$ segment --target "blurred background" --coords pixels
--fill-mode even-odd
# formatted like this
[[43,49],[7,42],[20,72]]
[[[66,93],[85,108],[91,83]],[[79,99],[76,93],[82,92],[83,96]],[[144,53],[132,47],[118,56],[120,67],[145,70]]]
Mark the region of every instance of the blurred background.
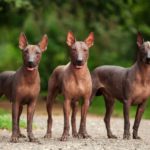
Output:
[[[145,39],[146,40],[150,39],[150,11],[149,13],[150,3],[148,0],[41,0],[0,0],[0,68],[0,72],[7,70],[15,70],[22,65],[22,60],[21,51],[18,47],[18,39],[20,32],[24,31],[28,39],[29,43],[38,43],[42,37],[43,34],[48,34],[49,40],[47,52],[43,53],[42,60],[40,64],[41,86],[41,99],[47,95],[47,81],[54,68],[59,65],[65,64],[69,61],[68,48],[66,44],[66,38],[67,32],[71,30],[75,35],[77,40],[84,40],[92,30],[95,36],[95,41],[93,46],[90,50],[90,56],[88,64],[90,70],[92,71],[95,67],[106,64],[117,65],[128,67],[134,63],[136,59],[137,48],[136,43],[136,36],[138,31],[142,32]],[[94,99],[94,101],[89,111],[98,114],[105,114],[105,109],[102,96]],[[114,115],[118,116],[122,115],[122,104],[116,103]],[[145,118],[150,118],[150,112],[146,111]]]

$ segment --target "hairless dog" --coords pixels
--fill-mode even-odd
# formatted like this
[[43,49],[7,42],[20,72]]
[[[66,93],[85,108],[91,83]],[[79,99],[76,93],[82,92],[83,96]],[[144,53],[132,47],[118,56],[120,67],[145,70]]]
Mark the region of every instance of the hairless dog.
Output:
[[144,111],[145,107],[146,101],[150,95],[150,42],[148,41],[144,42],[142,35],[139,32],[137,36],[138,55],[137,60],[134,65],[129,68],[126,68],[114,66],[106,66],[98,67],[92,72],[93,90],[91,98],[91,101],[95,94],[96,95],[103,95],[104,97],[106,108],[106,113],[104,118],[105,126],[106,124],[107,134],[108,138],[116,138],[116,136],[112,134],[110,127],[110,118],[113,111],[113,108],[115,100],[116,99],[120,100],[123,104],[124,124],[124,133],[123,138],[125,139],[129,139],[130,137],[130,130],[129,113],[129,109],[131,105],[137,105],[137,110],[133,127],[133,138],[136,139],[141,139],[138,135],[138,130],[142,115]]
[[0,96],[5,95],[12,103],[12,132],[11,141],[14,142],[18,142],[19,138],[19,137],[23,137],[25,136],[21,134],[19,127],[19,122],[20,116],[22,112],[23,106],[25,104],[27,104],[27,131],[29,139],[29,140],[33,142],[37,140],[34,136],[32,132],[32,124],[35,107],[37,99],[40,89],[40,78],[38,70],[38,66],[41,58],[42,53],[46,50],[48,42],[48,38],[47,35],[44,35],[40,43],[36,45],[34,45],[28,44],[26,37],[24,33],[21,33],[19,39],[19,47],[22,51],[23,60],[23,64],[21,68],[19,68],[16,72],[12,71],[6,71],[1,73],[0,76]]
[[[69,46],[70,50],[70,56],[71,60],[67,65],[63,66],[58,66],[53,72],[49,80],[48,87],[47,107],[48,117],[47,128],[47,132],[45,136],[46,138],[50,138],[51,136],[52,120],[52,108],[53,102],[58,93],[62,93],[64,97],[64,103],[63,107],[64,115],[64,130],[61,139],[62,141],[67,140],[67,138],[69,134],[69,123],[70,105],[73,109],[72,114],[72,120],[71,118],[72,126],[72,134],[74,137],[78,137],[87,138],[90,136],[87,134],[86,127],[86,117],[89,104],[89,100],[91,95],[92,89],[92,85],[91,76],[89,70],[87,66],[87,62],[89,54],[89,49],[93,44],[94,38],[94,34],[92,33],[91,32],[85,41],[76,41],[74,36],[72,32],[68,32],[67,39],[67,45]],[[83,104],[81,110],[81,119],[79,131],[77,134],[76,127],[76,119],[75,119],[77,111],[77,107],[79,98],[83,98]]]

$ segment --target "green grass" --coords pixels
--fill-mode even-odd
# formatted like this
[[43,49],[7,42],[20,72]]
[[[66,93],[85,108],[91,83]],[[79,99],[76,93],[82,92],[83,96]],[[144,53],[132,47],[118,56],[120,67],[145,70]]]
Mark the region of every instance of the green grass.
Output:
[[[102,96],[97,96],[99,97],[95,97],[93,101],[91,107],[90,105],[89,111],[90,113],[99,115],[104,116],[105,112],[105,105],[104,100]],[[116,99],[115,104],[113,114],[112,116],[119,117],[123,117],[123,104],[117,100]],[[147,107],[146,106],[145,111],[143,115],[143,118],[148,119],[150,119],[150,112],[148,108],[150,107],[150,100],[148,100]],[[130,111],[130,117],[134,118],[136,113],[137,106],[131,106]]]
[[[0,129],[4,129],[11,130],[12,128],[12,123],[11,114],[8,112],[2,109],[0,109]],[[20,127],[22,128],[26,128],[26,122],[25,121],[21,119],[20,122]]]

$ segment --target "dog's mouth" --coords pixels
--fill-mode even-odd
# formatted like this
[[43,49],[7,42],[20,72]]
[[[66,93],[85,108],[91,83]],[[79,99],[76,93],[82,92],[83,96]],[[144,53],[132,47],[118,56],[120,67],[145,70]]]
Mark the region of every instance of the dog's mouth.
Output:
[[80,69],[84,66],[82,65],[75,65],[76,70],[77,69]]
[[29,71],[33,71],[37,68],[35,67],[27,67],[25,68]]
[[76,69],[80,69],[84,66],[84,62],[82,61],[76,61],[75,63],[75,67]]
[[145,63],[149,65],[150,65],[150,61],[149,61],[147,62]]
[[34,71],[37,67],[37,65],[36,64],[32,62],[28,62],[26,65],[26,69],[29,71]]
[[146,64],[150,64],[150,59],[146,59]]

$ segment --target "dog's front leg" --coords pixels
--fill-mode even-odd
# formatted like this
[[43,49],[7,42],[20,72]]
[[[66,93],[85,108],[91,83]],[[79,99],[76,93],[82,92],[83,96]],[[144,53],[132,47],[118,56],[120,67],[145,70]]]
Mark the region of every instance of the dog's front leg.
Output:
[[19,107],[19,109],[18,122],[18,129],[19,127],[18,132],[19,138],[25,138],[26,136],[25,135],[21,133],[19,125],[20,117],[22,113],[23,107],[21,104]]
[[32,125],[34,112],[35,110],[36,102],[33,100],[32,102],[28,104],[27,109],[27,131],[28,137],[30,142],[37,142],[37,140],[34,136],[32,132]]
[[19,128],[18,122],[19,112],[19,103],[15,102],[13,102],[12,105],[12,131],[11,142],[15,142],[14,143],[18,142],[19,138],[18,136],[19,132],[18,134]]
[[69,124],[69,120],[70,110],[70,106],[71,100],[69,99],[65,99],[63,108],[64,116],[64,130],[61,138],[59,139],[62,141],[66,141],[68,136],[69,136],[69,127],[70,129]]
[[123,104],[123,108],[124,120],[124,132],[123,139],[130,139],[130,127],[129,114],[129,110],[131,103],[130,105],[130,100],[124,100]]
[[84,102],[84,103],[81,108],[81,117],[80,126],[78,134],[79,139],[80,138],[89,138],[90,137],[87,132],[86,129],[86,118],[89,105],[89,99],[85,99]]
[[78,107],[78,101],[73,101],[71,102],[72,112],[71,120],[72,126],[72,135],[73,137],[77,137],[78,136],[76,126],[76,116],[78,109],[77,105]]
[[138,135],[138,130],[139,126],[142,116],[142,115],[144,112],[146,104],[146,103],[145,99],[144,102],[141,104],[139,104],[137,110],[135,119],[133,129],[133,139],[141,139]]

